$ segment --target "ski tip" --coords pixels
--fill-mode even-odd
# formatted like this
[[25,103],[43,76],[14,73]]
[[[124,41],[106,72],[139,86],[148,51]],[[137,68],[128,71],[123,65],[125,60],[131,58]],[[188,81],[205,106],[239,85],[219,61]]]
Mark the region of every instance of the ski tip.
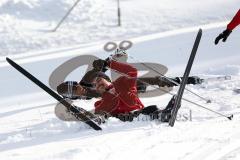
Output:
[[6,59],[8,62],[10,60],[7,56]]
[[6,60],[10,65],[12,61],[10,58],[6,57]]
[[200,28],[198,32],[199,33],[197,34],[202,36],[202,29]]
[[13,66],[14,63],[10,58],[6,57],[6,60],[9,64]]
[[233,119],[233,115],[230,116],[226,118],[230,119],[228,120],[232,120]]

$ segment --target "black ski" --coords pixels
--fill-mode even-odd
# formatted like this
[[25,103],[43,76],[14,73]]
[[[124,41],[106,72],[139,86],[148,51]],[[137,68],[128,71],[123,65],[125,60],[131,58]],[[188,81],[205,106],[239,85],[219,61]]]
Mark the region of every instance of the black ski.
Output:
[[77,119],[78,119],[89,125],[91,127],[96,130],[102,130],[100,126],[98,125],[92,120],[83,114],[79,112],[76,106],[72,105],[69,103],[63,98],[56,93],[44,84],[36,78],[23,68],[10,59],[8,58],[6,58],[7,62],[17,70],[24,75],[30,80],[33,82],[45,91],[54,98],[61,103],[75,115]]
[[191,54],[186,67],[180,87],[176,96],[176,98],[173,109],[171,113],[171,117],[169,121],[169,125],[173,127],[175,122],[178,111],[181,106],[181,101],[184,91],[190,71],[191,71],[192,66],[197,50],[201,39],[202,33],[202,29],[199,29],[195,42],[193,46]]

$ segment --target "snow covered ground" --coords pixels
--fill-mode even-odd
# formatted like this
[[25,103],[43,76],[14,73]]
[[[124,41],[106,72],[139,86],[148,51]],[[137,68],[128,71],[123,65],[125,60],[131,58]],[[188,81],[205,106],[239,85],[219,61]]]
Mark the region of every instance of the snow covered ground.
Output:
[[[218,81],[210,81],[199,86],[189,86],[190,89],[213,100],[213,103],[208,105],[197,98],[194,98],[190,93],[186,92],[185,97],[193,101],[225,114],[234,113],[234,119],[230,121],[188,103],[183,102],[180,114],[188,118],[188,110],[191,109],[193,117],[192,122],[185,118],[176,122],[174,128],[167,127],[167,124],[162,124],[158,122],[142,121],[135,120],[133,123],[123,123],[116,119],[110,119],[106,124],[102,125],[103,131],[99,132],[94,131],[81,124],[73,122],[63,122],[59,120],[54,116],[53,111],[54,105],[38,106],[19,106],[2,109],[0,114],[1,120],[1,124],[0,155],[1,159],[80,159],[124,159],[136,158],[139,159],[186,159],[192,160],[213,159],[233,159],[237,160],[240,156],[239,127],[240,114],[239,94],[233,93],[232,88],[240,86],[239,67],[233,68],[239,72],[235,75],[232,75],[232,80]],[[146,105],[155,104],[162,106],[166,104],[170,97],[168,94],[159,98],[143,100]],[[78,102],[89,106],[92,102]],[[227,68],[225,69],[231,72],[231,69]]]
[[66,21],[62,25],[57,32],[51,32],[60,20],[66,13],[76,0],[1,0],[0,5],[0,55],[9,55],[22,53],[51,48],[67,47],[73,45],[86,44],[98,41],[121,40],[148,34],[195,26],[198,25],[228,21],[239,8],[240,0],[203,0],[199,1],[189,0],[147,0],[120,0],[120,4],[122,9],[122,27],[117,27],[117,0],[81,0]]
[[[221,32],[228,21],[239,8],[239,0],[220,0],[216,1],[210,0],[196,1],[192,0],[172,1],[162,0],[121,0],[123,24],[121,28],[116,27],[116,0],[82,0],[67,20],[56,33],[49,32],[74,2],[73,0],[3,0],[0,3],[0,52],[1,56],[0,63],[1,83],[0,104],[0,159],[55,159],[59,160],[72,159],[135,159],[143,160],[147,159],[192,160],[238,160],[240,156],[240,96],[232,90],[240,87],[240,59],[239,52],[240,30],[236,29],[225,43],[214,46],[213,41],[216,35]],[[5,56],[10,56],[48,85],[50,75],[60,64],[77,56],[89,54],[103,58],[109,56],[102,51],[102,45],[107,41],[119,41],[125,39],[131,39],[134,43],[133,49],[129,50],[130,55],[141,61],[156,62],[166,65],[169,69],[167,76],[181,75],[190,52],[199,25],[203,25],[203,36],[193,68],[192,74],[205,78],[227,75],[231,76],[231,80],[209,80],[200,85],[188,86],[189,89],[208,99],[212,100],[212,104],[208,104],[186,91],[183,97],[226,115],[235,114],[232,121],[198,107],[190,103],[183,101],[178,120],[173,128],[157,121],[147,121],[143,116],[141,120],[136,119],[131,123],[124,123],[112,118],[106,124],[102,125],[103,131],[97,132],[80,123],[72,122],[63,122],[57,119],[54,114],[54,108],[56,101],[44,93],[7,65],[4,61]],[[162,109],[172,96],[166,94],[160,97],[146,98],[141,99],[145,105],[157,104]],[[75,103],[87,109],[92,108],[94,100],[90,101],[78,101]],[[74,74],[66,78],[77,80],[83,73],[77,76],[81,71],[77,70]],[[177,86],[171,93],[177,92]],[[190,110],[192,114],[192,120],[190,120]],[[136,61],[130,58],[130,62]]]

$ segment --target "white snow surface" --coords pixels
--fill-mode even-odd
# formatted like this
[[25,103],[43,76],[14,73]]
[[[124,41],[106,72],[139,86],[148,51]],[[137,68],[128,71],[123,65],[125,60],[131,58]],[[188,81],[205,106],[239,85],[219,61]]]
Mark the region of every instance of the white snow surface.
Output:
[[[122,28],[116,27],[116,0],[82,0],[55,34],[50,31],[67,11],[75,1],[71,0],[0,0],[0,50],[1,54],[0,65],[1,76],[0,129],[0,159],[9,160],[52,159],[56,160],[85,159],[113,160],[118,159],[156,160],[160,159],[175,160],[240,160],[240,96],[232,90],[240,87],[240,59],[239,52],[240,30],[236,29],[229,38],[227,42],[214,46],[213,41],[216,35],[221,32],[226,24],[239,8],[239,0],[204,0],[200,1],[188,0],[125,0],[121,0],[122,14]],[[193,68],[193,73],[203,78],[208,78],[226,75],[232,76],[230,80],[209,80],[200,85],[188,85],[188,89],[212,101],[209,105],[197,97],[186,91],[183,97],[199,104],[226,115],[235,114],[232,121],[187,102],[183,101],[179,114],[178,120],[173,128],[157,121],[149,121],[143,116],[131,122],[121,122],[114,118],[109,119],[107,123],[101,125],[103,131],[95,131],[82,123],[76,122],[65,122],[58,120],[54,114],[55,101],[8,66],[4,61],[5,55],[10,55],[46,84],[52,71],[62,63],[72,57],[86,53],[106,57],[101,48],[106,41],[119,41],[125,39],[132,39],[135,45],[130,51],[131,55],[143,61],[161,62],[169,68],[167,75],[182,75],[184,68],[192,46],[195,34],[199,25],[208,25],[203,29],[204,33]],[[162,108],[168,103],[171,95],[166,94],[160,97],[141,98],[145,106],[155,104]],[[95,100],[88,101],[78,100],[76,104],[87,109],[92,109]],[[161,55],[152,54],[146,55],[149,47],[151,52]],[[175,87],[171,93],[176,93],[179,88]],[[192,121],[188,118],[191,110],[192,114]],[[80,78],[75,75],[67,78]]]
[[121,13],[122,17],[122,27],[117,27],[117,0],[81,0],[77,6],[62,25],[57,32],[52,32],[56,25],[77,0],[1,0],[0,5],[0,55],[9,55],[22,53],[51,48],[67,47],[70,45],[86,44],[98,41],[114,40],[121,40],[148,34],[195,26],[209,23],[227,21],[232,18],[234,14],[239,8],[240,0],[203,0],[199,1],[189,0],[147,0],[120,0]]

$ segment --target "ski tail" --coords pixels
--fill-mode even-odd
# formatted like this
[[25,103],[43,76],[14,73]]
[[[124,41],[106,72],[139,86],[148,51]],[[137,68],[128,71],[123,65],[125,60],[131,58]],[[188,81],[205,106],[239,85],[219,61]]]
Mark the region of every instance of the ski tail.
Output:
[[[51,89],[44,84],[31,74],[27,71],[12,60],[11,59],[7,57],[6,59],[9,64],[17,70],[34,83],[50,95],[65,106],[66,107],[71,110],[73,110],[77,112],[77,110],[74,110],[75,107],[66,101],[66,100],[56,93]],[[93,121],[89,118],[84,115],[85,114],[78,113],[77,116],[78,116],[77,118],[81,119],[83,122],[87,124],[91,127],[96,130],[101,130],[101,127],[98,125]]]
[[183,77],[182,82],[181,82],[179,90],[178,90],[176,99],[174,105],[171,115],[171,117],[169,121],[169,125],[173,127],[175,122],[178,110],[180,108],[182,96],[183,96],[184,91],[187,81],[189,74],[191,70],[194,59],[197,52],[198,47],[202,36],[202,29],[199,29],[198,33],[196,38],[191,52],[190,57],[187,64]]

